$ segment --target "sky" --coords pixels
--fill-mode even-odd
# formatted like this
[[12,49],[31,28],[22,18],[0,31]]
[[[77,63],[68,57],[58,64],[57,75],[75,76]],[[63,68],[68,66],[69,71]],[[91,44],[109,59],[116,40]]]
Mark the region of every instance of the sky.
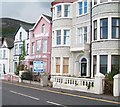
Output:
[[0,17],[4,18],[2,17],[12,18],[28,22],[34,23],[38,20],[41,15],[41,14],[45,14],[51,16],[51,2],[54,0],[0,0]]

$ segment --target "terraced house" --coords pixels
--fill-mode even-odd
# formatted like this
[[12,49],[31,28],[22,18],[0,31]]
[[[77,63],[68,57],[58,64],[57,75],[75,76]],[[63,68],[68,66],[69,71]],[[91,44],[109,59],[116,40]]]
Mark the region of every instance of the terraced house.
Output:
[[[75,85],[84,85],[88,79],[89,78],[91,78],[90,83],[94,77],[97,73],[100,73],[105,74],[112,71],[113,67],[117,66],[117,68],[119,71],[120,63],[120,12],[118,11],[120,6],[120,1],[118,0],[56,0],[52,2],[52,57],[51,72],[53,84],[54,87],[58,87],[72,89],[80,90],[84,91],[84,87],[78,88],[75,87]],[[83,81],[82,79],[84,79],[84,83]]]
[[[30,50],[29,63],[29,68],[33,69],[31,70],[33,71],[38,72],[47,72],[45,73],[50,74],[51,70],[50,67],[51,69],[51,43],[52,45],[51,41],[52,43],[51,38],[52,36],[51,31],[52,27],[51,18],[52,17],[42,14],[39,19],[38,19],[36,23],[33,27],[33,28],[30,29],[30,48],[31,46]],[[37,67],[36,71],[35,70],[34,62],[35,62],[39,63],[39,67]]]
[[2,75],[7,74],[14,74],[13,69],[13,51],[14,47],[13,49],[14,43],[13,45],[14,40],[10,38],[4,38],[3,41],[3,43],[1,47],[0,48],[0,79],[3,79],[5,77]]
[[30,53],[30,41],[29,28],[30,30],[33,26],[33,24],[23,24],[25,25],[21,24],[18,28],[16,32],[15,33],[14,48],[14,55],[13,53],[14,57],[14,72],[16,72],[16,68],[20,61],[19,58],[22,54],[23,40],[25,43],[25,54],[26,54],[24,62],[25,65],[28,65],[29,62],[28,57]]

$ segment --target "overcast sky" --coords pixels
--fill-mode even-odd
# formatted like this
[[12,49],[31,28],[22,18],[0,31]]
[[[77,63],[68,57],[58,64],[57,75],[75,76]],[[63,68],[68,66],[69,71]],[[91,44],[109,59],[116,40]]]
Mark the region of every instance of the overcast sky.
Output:
[[2,16],[0,17],[6,17],[22,20],[28,22],[36,22],[40,16],[41,14],[45,14],[50,16],[51,14],[51,1],[54,1],[52,0],[0,0],[1,1],[3,1],[0,4],[1,6],[2,4],[2,9],[1,7],[0,11],[2,11]]

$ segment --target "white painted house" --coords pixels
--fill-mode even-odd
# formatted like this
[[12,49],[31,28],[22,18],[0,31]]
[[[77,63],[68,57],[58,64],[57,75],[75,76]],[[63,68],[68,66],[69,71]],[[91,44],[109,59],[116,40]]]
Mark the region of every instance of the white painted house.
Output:
[[25,47],[26,53],[25,62],[27,65],[27,60],[29,53],[29,42],[30,44],[29,35],[29,28],[30,30],[33,26],[33,24],[28,24],[24,25],[20,25],[15,34],[14,47],[14,72],[16,72],[16,68],[19,63],[19,56],[22,55],[22,51],[23,41],[25,41]]
[[4,38],[3,44],[2,45],[0,49],[0,78],[1,78],[3,74],[14,73],[13,68],[13,49],[14,43],[13,45],[14,41],[13,43],[14,40],[10,38]]

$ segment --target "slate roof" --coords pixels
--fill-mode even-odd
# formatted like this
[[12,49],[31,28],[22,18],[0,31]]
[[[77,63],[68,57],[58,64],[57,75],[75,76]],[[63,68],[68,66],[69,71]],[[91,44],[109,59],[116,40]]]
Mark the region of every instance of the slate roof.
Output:
[[52,21],[52,17],[44,14],[41,15],[45,16],[49,21]]
[[26,31],[30,31],[28,30],[30,29],[35,25],[33,24],[20,24],[20,26],[22,26]]
[[4,41],[6,41],[8,47],[6,47],[10,49],[14,47],[14,39],[10,38],[4,38]]

